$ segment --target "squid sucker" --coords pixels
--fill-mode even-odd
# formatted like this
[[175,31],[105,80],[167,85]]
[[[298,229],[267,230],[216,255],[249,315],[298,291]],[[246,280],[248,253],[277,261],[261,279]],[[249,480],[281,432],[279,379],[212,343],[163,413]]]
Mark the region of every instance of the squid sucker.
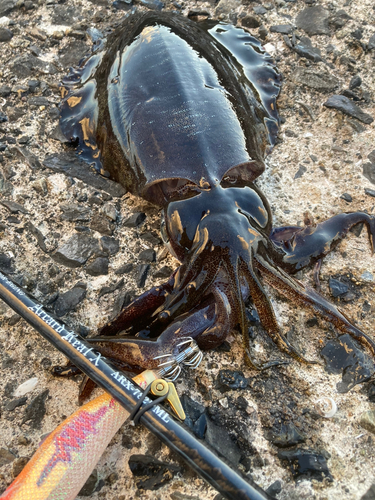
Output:
[[224,341],[229,332],[239,327],[242,333],[245,356],[250,367],[259,369],[268,365],[259,364],[251,352],[244,302],[251,300],[258,313],[261,324],[279,349],[301,362],[308,362],[283,336],[264,285],[271,286],[298,305],[308,306],[342,332],[347,333],[375,353],[375,340],[354,325],[345,314],[313,288],[306,286],[292,276],[298,271],[320,262],[346,235],[354,225],[365,223],[373,251],[375,242],[375,217],[364,212],[342,213],[317,224],[310,221],[306,226],[273,227],[270,206],[255,182],[265,169],[265,160],[275,143],[279,126],[276,102],[280,89],[280,77],[271,58],[256,39],[245,30],[221,23],[202,26],[179,15],[149,11],[131,13],[108,38],[98,40],[89,56],[64,79],[60,126],[67,139],[78,142],[78,154],[93,170],[120,183],[130,192],[162,208],[162,234],[165,244],[181,264],[167,282],[144,293],[121,311],[115,319],[101,328],[98,335],[91,340],[104,355],[117,362],[120,367],[134,373],[157,368],[161,356],[174,353],[181,338],[192,337],[202,349],[214,348]]

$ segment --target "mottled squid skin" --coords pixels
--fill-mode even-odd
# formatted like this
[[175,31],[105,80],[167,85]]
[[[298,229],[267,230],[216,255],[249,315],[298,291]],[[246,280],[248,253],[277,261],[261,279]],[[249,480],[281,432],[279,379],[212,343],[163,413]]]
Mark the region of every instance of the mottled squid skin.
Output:
[[78,142],[78,153],[95,170],[120,182],[129,190],[162,208],[162,232],[164,240],[181,265],[167,282],[143,294],[100,330],[100,336],[92,340],[104,355],[117,361],[122,368],[135,372],[157,367],[155,357],[173,352],[180,337],[193,337],[201,348],[212,348],[223,342],[229,332],[239,326],[242,334],[246,360],[252,368],[261,367],[251,356],[244,302],[250,298],[258,312],[262,325],[279,348],[301,362],[307,362],[283,336],[262,283],[267,283],[298,304],[309,306],[343,332],[348,333],[375,352],[374,340],[354,326],[343,313],[315,290],[304,285],[290,275],[297,271],[322,260],[356,224],[365,223],[373,250],[375,238],[375,217],[362,212],[337,215],[318,225],[309,220],[305,226],[272,228],[272,216],[268,202],[254,181],[265,169],[264,159],[274,144],[278,128],[276,101],[280,86],[280,79],[271,59],[258,42],[244,30],[220,24],[205,32],[197,23],[169,13],[141,12],[129,15],[121,26],[106,40],[99,42],[91,55],[64,80],[61,128],[67,137]]

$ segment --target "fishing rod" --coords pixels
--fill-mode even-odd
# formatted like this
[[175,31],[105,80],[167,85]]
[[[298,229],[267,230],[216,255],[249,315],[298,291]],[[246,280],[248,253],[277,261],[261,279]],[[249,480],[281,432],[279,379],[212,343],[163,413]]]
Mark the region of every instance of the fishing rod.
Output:
[[[0,272],[0,298],[40,333],[47,340],[62,353],[78,368],[116,400],[130,413],[136,407],[142,392],[138,386],[97,351],[93,347],[90,343],[78,334],[69,329],[61,322],[54,319],[49,313],[44,310],[42,305],[29,295],[9,278]],[[184,427],[159,405],[154,405],[140,417],[140,422],[166,445],[180,456],[188,466],[204,479],[228,500],[270,500],[269,495],[261,488],[248,478],[244,479],[240,474],[232,469],[204,444],[198,440]]]

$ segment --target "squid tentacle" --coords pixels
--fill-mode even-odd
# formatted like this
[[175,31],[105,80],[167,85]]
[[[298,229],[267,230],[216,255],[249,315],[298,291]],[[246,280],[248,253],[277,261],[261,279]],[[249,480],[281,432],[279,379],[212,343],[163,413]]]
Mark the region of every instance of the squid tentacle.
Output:
[[273,308],[261,283],[252,267],[251,262],[256,262],[253,256],[249,263],[244,266],[243,271],[250,289],[250,293],[253,301],[258,313],[262,325],[278,348],[300,362],[304,363],[313,364],[319,363],[315,361],[308,360],[295,349],[283,336],[280,331]]
[[163,306],[154,312],[154,317],[157,316],[160,321],[167,321],[177,317],[181,314],[195,306],[207,291],[214,281],[218,273],[221,266],[221,257],[212,250],[212,242],[206,238],[199,248],[199,253],[195,252],[185,271],[181,270],[180,274],[181,278],[176,277],[175,287],[166,300]]
[[281,268],[276,268],[258,254],[255,259],[255,266],[261,274],[264,280],[271,286],[288,298],[294,301],[294,303],[311,307],[314,311],[337,327],[341,331],[350,335],[357,340],[363,345],[370,349],[373,354],[375,354],[375,344],[374,340],[352,324],[352,323],[342,311],[327,300],[313,289],[304,285],[300,282],[286,273]]

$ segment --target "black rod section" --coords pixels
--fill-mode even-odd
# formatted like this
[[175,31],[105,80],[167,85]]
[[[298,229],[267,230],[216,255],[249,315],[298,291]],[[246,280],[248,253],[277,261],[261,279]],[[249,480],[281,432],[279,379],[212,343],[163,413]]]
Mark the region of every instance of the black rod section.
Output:
[[[90,343],[76,333],[70,330],[61,322],[57,321],[34,299],[7,277],[0,272],[0,298],[5,302],[69,359],[77,367],[114,398],[130,413],[142,393],[136,385],[92,347]],[[161,406],[154,406],[141,417],[140,422],[169,447],[175,451],[192,469],[226,498],[230,500],[270,500],[268,494],[249,479],[244,479],[221,460],[200,441],[195,438],[190,432],[176,421]]]

